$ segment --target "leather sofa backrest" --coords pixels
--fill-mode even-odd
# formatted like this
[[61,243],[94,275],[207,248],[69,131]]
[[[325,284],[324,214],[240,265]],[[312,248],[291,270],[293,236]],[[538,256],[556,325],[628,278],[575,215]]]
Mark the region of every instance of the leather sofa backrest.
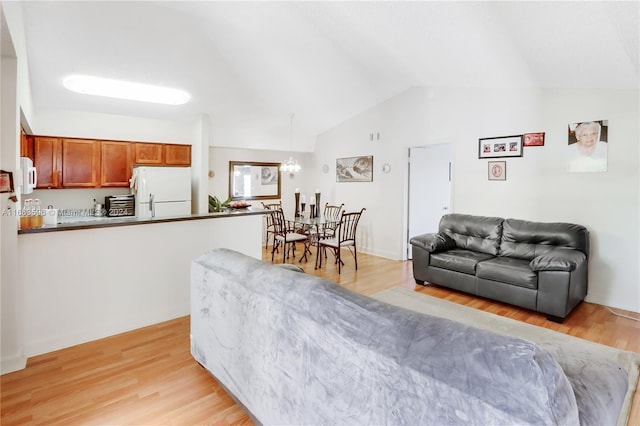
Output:
[[589,245],[589,234],[586,228],[580,225],[567,223],[549,223],[535,222],[513,219],[505,219],[503,225],[502,238],[499,255],[504,256],[530,260],[537,256],[547,253],[556,248],[567,248],[580,250],[588,257]]
[[503,218],[467,215],[461,214],[447,214],[442,217],[439,226],[439,232],[445,234],[455,241],[456,247],[494,255],[498,255],[501,239]]

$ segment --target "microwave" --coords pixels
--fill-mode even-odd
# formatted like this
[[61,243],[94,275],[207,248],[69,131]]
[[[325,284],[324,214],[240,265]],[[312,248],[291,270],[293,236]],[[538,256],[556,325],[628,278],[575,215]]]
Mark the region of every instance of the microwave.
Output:
[[135,197],[132,193],[131,195],[125,195],[105,196],[105,207],[107,216],[112,217],[131,216],[135,216]]

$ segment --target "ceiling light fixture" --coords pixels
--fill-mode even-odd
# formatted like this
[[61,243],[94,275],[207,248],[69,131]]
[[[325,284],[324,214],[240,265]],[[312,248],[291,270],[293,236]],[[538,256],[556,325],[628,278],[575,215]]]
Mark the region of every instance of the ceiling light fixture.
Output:
[[[290,155],[288,160],[283,163],[280,168],[281,171],[287,172],[292,175],[300,171],[301,167],[295,159]],[[293,112],[290,116],[290,145],[291,153],[293,153],[293,137],[292,139],[293,119],[294,115]]]
[[72,75],[67,77],[63,80],[63,84],[67,89],[77,93],[148,102],[172,105],[181,105],[187,103],[191,97],[188,93],[182,90],[126,81],[83,75]]

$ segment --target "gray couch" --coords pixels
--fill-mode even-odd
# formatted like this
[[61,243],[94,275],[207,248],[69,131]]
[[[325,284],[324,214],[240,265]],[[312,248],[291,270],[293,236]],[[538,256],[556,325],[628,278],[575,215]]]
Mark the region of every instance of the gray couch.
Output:
[[530,341],[491,332],[450,320],[408,310],[354,293],[328,280],[283,268],[225,249],[214,249],[193,260],[191,270],[191,354],[245,409],[259,425],[525,425],[616,425],[627,386],[627,374],[616,361],[591,359],[589,366],[561,366],[546,349]]
[[411,238],[413,254],[413,273],[417,284],[432,283],[543,313],[552,321],[561,322],[586,297],[588,286],[589,233],[584,226],[567,223],[543,223],[520,220],[458,214],[449,214],[442,217],[438,233],[421,235]]

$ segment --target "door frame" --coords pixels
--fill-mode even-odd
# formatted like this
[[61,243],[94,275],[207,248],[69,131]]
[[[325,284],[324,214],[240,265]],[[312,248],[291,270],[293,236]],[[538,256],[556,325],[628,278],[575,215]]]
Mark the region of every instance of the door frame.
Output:
[[402,260],[407,262],[409,249],[409,217],[410,213],[409,206],[410,176],[410,167],[411,167],[409,155],[412,148],[426,148],[437,145],[451,145],[451,155],[449,167],[450,174],[449,197],[449,213],[454,212],[454,197],[453,199],[455,180],[455,145],[453,139],[442,139],[419,145],[410,146],[405,149],[404,156],[405,165],[406,163],[404,178],[405,183],[404,200],[404,204],[402,248]]

